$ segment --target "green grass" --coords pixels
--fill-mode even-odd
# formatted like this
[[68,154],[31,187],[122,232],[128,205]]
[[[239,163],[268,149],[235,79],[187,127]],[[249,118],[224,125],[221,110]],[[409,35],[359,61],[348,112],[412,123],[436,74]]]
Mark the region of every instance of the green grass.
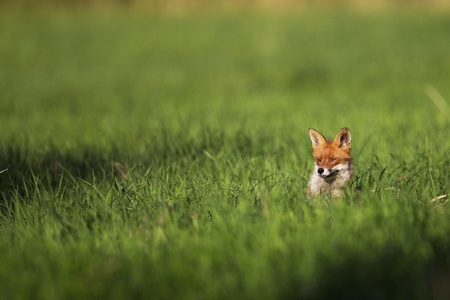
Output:
[[[446,283],[450,280],[450,218],[448,196],[431,202],[431,198],[449,194],[450,160],[450,119],[444,110],[437,108],[426,92],[430,85],[449,103],[450,98],[449,13],[415,12],[379,12],[321,11],[285,12],[205,13],[173,16],[131,12],[80,12],[0,13],[0,298],[5,299],[331,299],[446,299],[450,294]],[[344,126],[351,128],[355,173],[346,197],[336,204],[306,200],[306,189],[313,166],[308,128],[312,126],[331,139]]]

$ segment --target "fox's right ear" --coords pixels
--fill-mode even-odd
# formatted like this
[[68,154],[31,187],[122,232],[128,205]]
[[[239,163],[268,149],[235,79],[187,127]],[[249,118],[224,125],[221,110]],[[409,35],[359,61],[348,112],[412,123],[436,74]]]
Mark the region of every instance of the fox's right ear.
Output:
[[326,141],[325,137],[313,128],[310,128],[309,131],[310,136],[312,143],[312,145],[314,149],[318,148],[323,145]]
[[336,136],[334,142],[333,142],[337,147],[342,148],[349,150],[350,150],[351,146],[351,136],[349,128],[343,127]]

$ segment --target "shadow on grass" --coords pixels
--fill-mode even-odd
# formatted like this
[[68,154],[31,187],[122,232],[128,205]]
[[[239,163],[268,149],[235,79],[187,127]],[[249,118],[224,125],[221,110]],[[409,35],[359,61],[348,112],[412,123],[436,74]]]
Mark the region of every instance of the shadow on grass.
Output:
[[[239,132],[231,136],[226,137],[223,132],[206,130],[195,136],[190,136],[181,130],[175,133],[162,132],[157,135],[151,136],[142,142],[134,142],[126,141],[121,144],[114,142],[107,145],[84,145],[80,144],[73,148],[63,148],[51,145],[37,147],[28,142],[16,143],[0,146],[0,171],[5,170],[0,176],[0,202],[8,195],[15,194],[24,195],[25,190],[31,191],[37,188],[49,191],[56,190],[63,179],[71,181],[83,180],[92,183],[111,179],[115,176],[124,176],[123,169],[132,169],[144,172],[151,168],[165,170],[172,165],[184,167],[194,164],[200,165],[211,162],[207,155],[222,155],[226,160],[238,161],[243,157],[257,157],[275,153],[283,153],[284,149],[273,149],[272,137],[265,135],[254,135],[249,133]],[[292,145],[295,141],[291,140],[281,147]]]

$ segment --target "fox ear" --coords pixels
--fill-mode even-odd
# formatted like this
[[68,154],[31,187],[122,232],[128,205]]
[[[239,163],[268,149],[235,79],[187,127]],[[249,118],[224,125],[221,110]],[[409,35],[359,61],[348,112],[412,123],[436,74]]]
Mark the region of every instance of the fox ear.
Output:
[[349,128],[343,127],[336,136],[334,141],[333,143],[339,147],[342,148],[346,149],[350,149],[351,147],[351,136]]
[[312,145],[314,149],[318,148],[325,143],[326,143],[326,140],[324,136],[319,133],[319,132],[312,128],[310,128],[309,131],[310,136],[312,143]]

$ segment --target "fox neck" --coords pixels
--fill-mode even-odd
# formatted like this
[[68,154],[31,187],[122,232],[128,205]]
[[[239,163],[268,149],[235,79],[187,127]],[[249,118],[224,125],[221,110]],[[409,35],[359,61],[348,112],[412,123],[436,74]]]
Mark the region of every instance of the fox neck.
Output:
[[320,167],[316,164],[309,184],[309,194],[313,195],[317,195],[330,193],[334,196],[342,196],[342,190],[346,182],[348,182],[352,176],[353,168],[351,161],[348,162],[336,166],[332,169],[324,169],[324,171],[321,175],[317,172]]

